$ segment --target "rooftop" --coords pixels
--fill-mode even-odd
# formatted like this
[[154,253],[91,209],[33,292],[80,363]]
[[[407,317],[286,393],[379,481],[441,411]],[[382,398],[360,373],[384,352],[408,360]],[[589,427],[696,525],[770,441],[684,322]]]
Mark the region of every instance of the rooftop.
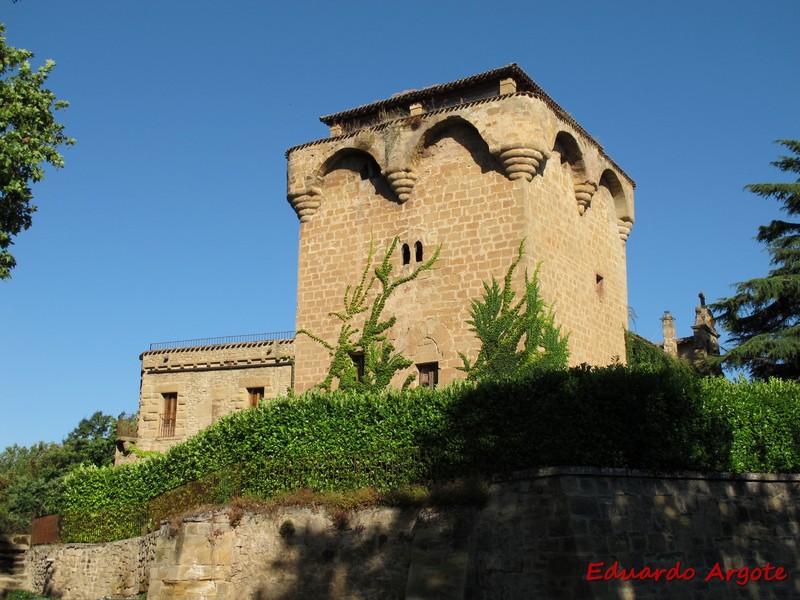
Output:
[[480,99],[502,95],[500,91],[499,82],[505,79],[515,80],[517,92],[529,92],[545,97],[555,104],[537,84],[516,64],[512,64],[447,83],[432,86],[418,90],[412,90],[393,95],[391,98],[332,114],[320,117],[321,121],[328,126],[344,123],[356,119],[362,121],[371,116],[375,117],[381,113],[392,112],[399,108],[406,109],[410,104],[421,103],[427,112]]
[[[363,128],[378,126],[396,119],[405,119],[415,114],[429,114],[451,110],[471,104],[490,101],[495,98],[519,95],[537,98],[546,104],[560,120],[568,125],[598,149],[603,156],[635,187],[635,182],[606,154],[604,148],[537,84],[515,62],[505,66],[446,83],[395,94],[390,98],[320,117],[320,121],[330,127],[332,138],[346,137]],[[322,143],[326,140],[318,140],[289,148],[286,152],[287,158],[294,150]]]

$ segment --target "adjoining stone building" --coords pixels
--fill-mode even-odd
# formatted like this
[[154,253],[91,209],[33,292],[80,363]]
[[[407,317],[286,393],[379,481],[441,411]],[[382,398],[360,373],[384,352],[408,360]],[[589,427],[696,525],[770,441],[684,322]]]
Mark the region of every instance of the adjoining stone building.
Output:
[[[136,449],[144,451],[163,451],[205,428],[226,414],[256,405],[261,401],[283,395],[292,388],[293,366],[293,339],[285,339],[294,332],[274,335],[253,335],[254,341],[232,341],[228,339],[192,340],[198,345],[182,346],[181,342],[156,344],[140,356],[142,366],[138,429],[135,440]],[[135,458],[129,443],[135,441],[118,439],[116,464]]]
[[[624,332],[627,326],[626,242],[634,221],[633,199],[634,181],[609,158],[600,145],[515,64],[449,83],[399,94],[389,99],[322,117],[331,136],[288,149],[288,200],[300,219],[296,325],[325,339],[336,340],[339,323],[328,314],[341,309],[345,288],[359,277],[372,243],[380,251],[399,239],[394,259],[395,275],[406,274],[441,248],[436,268],[396,290],[385,310],[398,319],[390,334],[397,349],[414,363],[418,384],[448,383],[459,376],[459,351],[473,358],[479,347],[467,324],[471,299],[481,296],[483,282],[504,275],[523,238],[527,249],[517,276],[540,267],[541,290],[546,301],[553,304],[558,324],[570,335],[571,363],[606,364],[625,357]],[[253,400],[248,390],[263,388],[265,398],[292,388],[302,393],[324,379],[330,360],[327,349],[303,334],[292,341],[151,350],[142,354],[142,385],[137,447],[162,450]]]

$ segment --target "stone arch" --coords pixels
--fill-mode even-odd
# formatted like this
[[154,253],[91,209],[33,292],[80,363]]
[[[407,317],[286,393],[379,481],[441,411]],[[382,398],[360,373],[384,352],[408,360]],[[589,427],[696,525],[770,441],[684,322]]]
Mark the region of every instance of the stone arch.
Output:
[[[417,162],[424,158],[426,149],[430,147],[443,138],[449,136],[468,150],[475,164],[480,167],[482,172],[499,171],[499,165],[493,156],[486,138],[477,126],[467,119],[459,115],[450,115],[431,124],[419,132],[418,137],[411,151],[412,161]],[[469,144],[470,139],[477,141],[481,151],[477,151],[473,144]]]
[[633,225],[633,215],[631,209],[631,203],[629,202],[619,178],[613,170],[607,168],[602,174],[600,178],[599,185],[605,187],[608,191],[612,198],[614,203],[614,211],[619,235],[622,241],[626,242]]
[[579,214],[583,215],[590,206],[592,197],[597,189],[597,185],[589,179],[583,153],[576,139],[569,133],[562,130],[556,136],[553,146],[553,151],[559,154],[562,167],[569,168],[573,184],[575,196]]
[[369,140],[355,139],[349,146],[339,147],[320,162],[318,166],[305,179],[305,187],[290,190],[286,197],[297,214],[301,223],[307,222],[314,216],[324,200],[323,193],[325,176],[338,166],[339,162],[348,158],[359,157],[363,160],[362,165],[364,169],[351,169],[361,174],[363,179],[369,179],[375,187],[377,193],[386,197],[385,187],[377,179],[381,174],[380,164],[376,158],[376,153],[370,145]]
[[326,187],[326,177],[335,170],[340,169],[351,171],[359,176],[362,181],[372,186],[374,193],[386,200],[392,202],[396,200],[392,195],[389,185],[374,154],[361,148],[345,147],[337,150],[322,162],[317,172],[318,187],[324,191]]
[[411,150],[410,154],[412,158],[419,157],[426,147],[430,146],[433,140],[446,130],[450,128],[461,126],[465,127],[471,130],[485,142],[488,148],[488,141],[476,125],[468,119],[460,115],[446,115],[430,121],[426,126],[419,129],[411,141]]
[[429,318],[424,320],[415,322],[397,341],[398,350],[415,365],[422,364],[438,363],[444,374],[447,381],[454,376],[452,364],[458,359],[450,329],[437,318]]
[[336,168],[345,159],[357,157],[363,159],[365,169],[373,168],[375,178],[380,174],[381,170],[379,162],[373,153],[364,148],[348,146],[338,149],[325,159],[314,172],[313,176],[316,181],[321,183],[326,175]]

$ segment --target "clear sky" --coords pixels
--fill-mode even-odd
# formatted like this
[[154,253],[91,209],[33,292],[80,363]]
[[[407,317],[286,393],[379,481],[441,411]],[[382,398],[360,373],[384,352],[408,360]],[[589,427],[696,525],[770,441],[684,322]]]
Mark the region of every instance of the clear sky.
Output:
[[285,149],[329,135],[317,117],[389,97],[394,93],[446,82],[516,62],[581,124],[636,182],[636,222],[628,242],[629,303],[638,317],[633,329],[651,340],[661,341],[660,315],[671,310],[680,336],[689,335],[699,290],[712,300],[728,295],[731,283],[767,273],[768,259],[753,237],[758,226],[779,215],[776,203],[743,192],[744,184],[787,179],[769,164],[780,152],[773,139],[800,138],[800,53],[797,48],[798,1],[619,1],[527,2],[377,1],[295,2],[178,0],[133,2],[30,0],[0,0],[0,13],[8,43],[57,62],[48,86],[72,105],[59,115],[78,144],[64,150],[66,167],[33,187],[38,210],[32,228],[19,236],[12,250],[19,262],[11,280],[0,284],[0,446],[60,440],[84,417],[99,409],[110,414],[137,410],[141,354],[153,342],[294,329],[298,221],[286,200]]

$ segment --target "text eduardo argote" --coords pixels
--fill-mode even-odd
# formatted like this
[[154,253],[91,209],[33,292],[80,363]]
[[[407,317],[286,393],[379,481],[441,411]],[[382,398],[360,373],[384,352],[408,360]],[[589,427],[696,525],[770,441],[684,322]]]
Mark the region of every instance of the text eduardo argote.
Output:
[[680,561],[667,568],[653,568],[648,566],[638,569],[621,567],[618,561],[609,564],[602,562],[590,562],[587,568],[586,581],[639,580],[668,581],[689,581],[699,578],[706,582],[725,582],[732,581],[741,586],[758,581],[784,581],[789,576],[783,566],[776,566],[768,562],[763,566],[732,568],[725,568],[717,562],[706,572],[698,573],[696,569],[682,565]]

